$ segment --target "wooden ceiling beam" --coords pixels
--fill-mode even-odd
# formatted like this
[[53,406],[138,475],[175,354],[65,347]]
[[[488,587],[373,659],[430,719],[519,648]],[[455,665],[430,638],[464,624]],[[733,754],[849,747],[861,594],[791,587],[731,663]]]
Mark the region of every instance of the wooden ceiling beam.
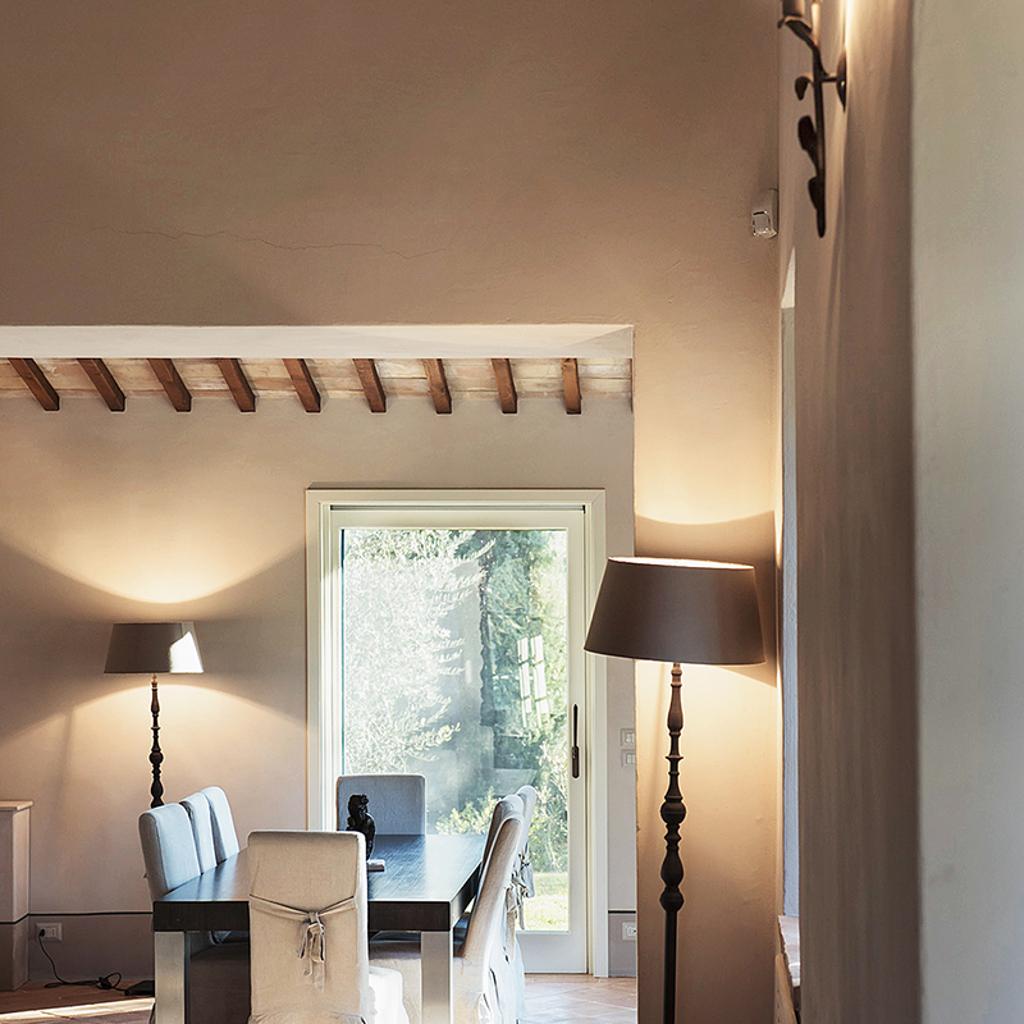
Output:
[[321,397],[309,369],[305,359],[283,359],[284,363],[296,393],[306,412],[311,413],[319,413],[321,409]]
[[103,359],[95,358],[79,358],[78,362],[111,412],[124,412],[126,407],[126,399],[123,391],[110,371]]
[[192,396],[171,359],[157,359],[151,358],[147,361],[164,390],[174,409],[179,412],[190,412],[192,405]]
[[254,412],[256,407],[256,396],[248,380],[240,360],[235,358],[217,358],[216,363],[233,397],[240,412],[245,413]]
[[9,362],[24,382],[39,404],[46,411],[58,411],[60,407],[60,397],[34,359],[20,358],[10,358]]
[[387,409],[387,400],[374,359],[353,359],[355,366],[368,405],[372,413],[384,413]]
[[516,414],[518,407],[518,397],[515,385],[510,359],[492,359],[491,361],[496,383],[501,409],[504,414]]
[[423,364],[429,386],[431,397],[437,414],[450,414],[452,410],[452,400],[442,359],[423,359]]
[[563,358],[561,362],[562,366],[563,394],[566,413],[572,415],[580,415],[582,410],[582,400],[577,358]]

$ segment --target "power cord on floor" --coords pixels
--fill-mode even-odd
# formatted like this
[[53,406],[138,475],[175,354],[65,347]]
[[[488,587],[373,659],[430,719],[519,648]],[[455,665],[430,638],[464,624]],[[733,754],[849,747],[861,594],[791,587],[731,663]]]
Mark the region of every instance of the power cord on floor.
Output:
[[96,988],[100,990],[126,992],[125,988],[121,986],[123,976],[121,972],[115,971],[101,977],[90,979],[70,981],[61,977],[55,961],[46,947],[44,942],[45,932],[40,928],[36,935],[37,944],[50,965],[55,980],[46,984],[45,988],[53,988],[69,986]]

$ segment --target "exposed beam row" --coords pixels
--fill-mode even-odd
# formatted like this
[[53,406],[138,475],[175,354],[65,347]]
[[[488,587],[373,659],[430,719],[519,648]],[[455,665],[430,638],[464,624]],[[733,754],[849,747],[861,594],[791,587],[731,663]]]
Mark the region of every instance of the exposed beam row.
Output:
[[[60,409],[60,397],[36,361],[32,359],[11,357],[8,361],[44,410],[55,411]],[[82,358],[77,361],[111,411],[122,412],[126,405],[125,394],[103,359]],[[146,360],[174,408],[180,412],[190,412],[192,404],[192,396],[172,359],[151,358]],[[255,412],[257,396],[245,373],[241,360],[234,358],[216,358],[216,364],[240,412]],[[306,359],[282,359],[296,394],[306,412],[317,413],[321,410],[321,396]],[[367,405],[374,414],[387,411],[387,397],[374,358],[352,359]],[[443,359],[422,359],[422,364],[435,410],[439,414],[451,414],[452,398]],[[518,396],[511,359],[490,359],[500,409],[505,415],[518,412]],[[582,411],[582,395],[577,358],[562,358],[561,365],[563,400],[567,415],[579,415]]]

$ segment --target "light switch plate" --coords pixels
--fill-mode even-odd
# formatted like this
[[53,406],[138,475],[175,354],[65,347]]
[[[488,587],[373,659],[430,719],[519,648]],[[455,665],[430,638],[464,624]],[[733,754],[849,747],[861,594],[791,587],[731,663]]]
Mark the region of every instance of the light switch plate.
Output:
[[636,752],[629,750],[623,750],[621,753],[622,763],[623,767],[630,767],[635,768],[637,763]]
[[634,749],[636,745],[636,736],[635,729],[631,728],[620,729],[620,748]]

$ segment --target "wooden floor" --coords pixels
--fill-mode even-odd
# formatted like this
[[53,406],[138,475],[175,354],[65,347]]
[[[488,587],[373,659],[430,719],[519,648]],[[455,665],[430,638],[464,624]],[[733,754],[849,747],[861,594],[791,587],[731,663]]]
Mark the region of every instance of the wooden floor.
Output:
[[[599,979],[575,975],[529,976],[527,983],[527,1015],[523,1024],[585,1024],[590,1021],[605,1024],[636,1024],[636,988],[634,979]],[[14,993],[0,993],[0,1022],[7,1024],[44,1024],[70,1020],[91,1024],[148,1024],[151,1000],[130,1000],[119,994],[79,988],[44,989],[40,984],[32,984]]]

